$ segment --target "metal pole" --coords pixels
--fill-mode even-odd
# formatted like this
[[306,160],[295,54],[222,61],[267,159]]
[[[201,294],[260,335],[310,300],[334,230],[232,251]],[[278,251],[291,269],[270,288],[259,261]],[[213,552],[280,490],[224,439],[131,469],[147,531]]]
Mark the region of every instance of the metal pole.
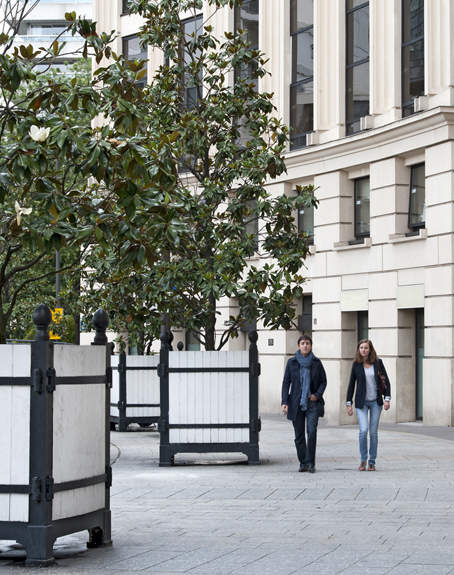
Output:
[[60,291],[60,272],[59,274],[60,266],[60,250],[56,251],[55,259],[56,265],[56,293],[57,307],[60,307],[60,301],[59,297]]

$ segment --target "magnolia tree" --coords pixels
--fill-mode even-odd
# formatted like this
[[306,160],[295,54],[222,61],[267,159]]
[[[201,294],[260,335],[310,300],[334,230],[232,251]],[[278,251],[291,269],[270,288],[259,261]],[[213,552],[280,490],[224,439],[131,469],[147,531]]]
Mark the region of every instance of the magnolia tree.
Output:
[[[134,157],[137,162],[142,161],[151,175],[149,185],[167,216],[156,224],[162,231],[151,255],[146,247],[129,255],[129,268],[125,268],[124,246],[120,246],[108,265],[100,259],[97,249],[92,251],[92,269],[104,268],[103,289],[89,294],[90,305],[97,296],[118,302],[123,322],[156,337],[156,321],[146,321],[162,314],[171,325],[191,329],[208,350],[219,349],[248,321],[260,320],[271,329],[290,328],[295,317],[295,301],[301,297],[304,280],[301,271],[308,249],[306,235],[298,232],[294,216],[299,207],[317,204],[312,188],[299,189],[298,194],[270,194],[265,185],[285,172],[284,156],[288,142],[288,129],[275,115],[271,94],[260,92],[260,79],[266,75],[264,54],[249,47],[246,32],[223,33],[195,16],[202,7],[202,0],[132,0],[130,9],[144,18],[139,37],[143,45],[162,50],[164,62],[142,95],[145,125],[151,137],[145,158]],[[236,311],[221,326],[217,323],[221,299],[231,302]],[[208,0],[213,9],[241,6],[241,0]],[[186,33],[181,14],[194,16],[195,33]],[[169,216],[168,209],[174,202],[180,207]],[[164,225],[166,218],[174,223],[171,229]]]
[[[142,262],[146,252],[149,265],[153,264],[156,236],[172,232],[173,213],[178,208],[177,195],[166,189],[164,204],[159,195],[161,191],[149,187],[152,175],[144,160],[149,136],[145,122],[146,106],[142,105],[142,92],[135,84],[143,74],[144,62],[128,63],[121,57],[113,54],[109,45],[113,36],[96,32],[95,25],[70,13],[66,14],[69,31],[85,40],[79,55],[86,60],[90,55],[98,65],[93,80],[81,83],[78,74],[50,75],[37,73],[37,65],[50,67],[63,53],[65,44],[58,39],[47,49],[34,50],[32,46],[12,47],[21,20],[34,5],[25,1],[2,3],[1,8],[4,17],[0,43],[0,344],[21,322],[31,293],[40,294],[39,284],[55,273],[50,265],[57,250],[65,249],[76,256],[62,267],[61,273],[74,268],[90,247],[103,256],[118,246],[127,262]],[[100,115],[106,119],[100,128],[91,122]],[[103,57],[110,62],[108,67],[98,68]],[[34,309],[39,301],[30,302]]]

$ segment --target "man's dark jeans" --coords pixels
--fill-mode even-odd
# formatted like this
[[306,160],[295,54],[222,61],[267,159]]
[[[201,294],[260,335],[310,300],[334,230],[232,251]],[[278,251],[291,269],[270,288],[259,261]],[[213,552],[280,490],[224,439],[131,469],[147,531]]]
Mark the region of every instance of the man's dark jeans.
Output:
[[[300,406],[298,409],[297,416],[293,423],[295,434],[295,443],[299,462],[304,465],[315,466],[316,443],[317,437],[318,415],[317,402],[308,400],[308,406],[307,411],[302,411]],[[305,428],[307,425],[307,448],[306,445],[306,439]]]

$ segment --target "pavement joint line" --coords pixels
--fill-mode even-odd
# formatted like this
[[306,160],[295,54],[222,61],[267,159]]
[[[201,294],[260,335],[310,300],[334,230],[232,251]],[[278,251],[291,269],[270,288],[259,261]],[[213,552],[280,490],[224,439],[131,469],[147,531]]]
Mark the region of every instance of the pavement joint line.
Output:
[[[113,572],[123,575],[137,570],[158,575],[189,573],[196,575],[269,575],[305,575],[315,568],[321,574],[356,574],[380,564],[374,561],[374,553],[383,559],[381,575],[404,569],[405,574],[425,572],[433,557],[443,554],[433,575],[448,573],[439,565],[454,565],[454,509],[453,481],[454,459],[452,448],[454,429],[414,427],[410,429],[386,423],[379,430],[379,466],[376,474],[360,474],[357,470],[358,426],[319,426],[317,472],[310,478],[298,473],[291,424],[276,415],[263,415],[260,448],[262,465],[253,468],[231,462],[238,456],[226,454],[210,456],[185,454],[186,465],[159,469],[159,446],[156,432],[138,432],[131,427],[129,432],[112,434],[112,457],[114,478],[111,501],[114,546],[110,549],[86,550],[86,533],[77,534],[56,540],[55,551],[61,575],[78,575],[89,570],[94,574]],[[21,575],[36,573],[23,566],[18,558],[24,552],[0,540],[0,571],[21,568]],[[357,537],[362,537],[369,551],[361,559],[355,551]],[[305,560],[296,566],[279,561],[284,555],[301,557]],[[320,548],[320,554],[310,554],[315,542]],[[223,465],[213,465],[215,460],[223,460]],[[195,460],[210,464],[194,465]],[[210,559],[210,553],[223,559]],[[154,560],[160,567],[150,567]]]

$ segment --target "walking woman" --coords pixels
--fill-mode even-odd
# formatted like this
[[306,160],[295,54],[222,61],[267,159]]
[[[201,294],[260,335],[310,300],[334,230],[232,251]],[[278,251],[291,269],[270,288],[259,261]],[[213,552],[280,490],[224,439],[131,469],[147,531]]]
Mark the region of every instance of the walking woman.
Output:
[[[347,394],[347,411],[349,416],[353,415],[352,401],[356,383],[355,406],[359,424],[359,444],[361,460],[359,471],[365,471],[367,462],[368,450],[367,438],[368,432],[370,437],[368,471],[375,471],[378,441],[378,431],[379,421],[382,409],[388,410],[390,406],[391,392],[390,383],[383,362],[378,358],[375,350],[370,340],[364,339],[358,342],[355,358],[352,367]],[[380,375],[385,377],[385,386],[383,394],[380,382]]]

